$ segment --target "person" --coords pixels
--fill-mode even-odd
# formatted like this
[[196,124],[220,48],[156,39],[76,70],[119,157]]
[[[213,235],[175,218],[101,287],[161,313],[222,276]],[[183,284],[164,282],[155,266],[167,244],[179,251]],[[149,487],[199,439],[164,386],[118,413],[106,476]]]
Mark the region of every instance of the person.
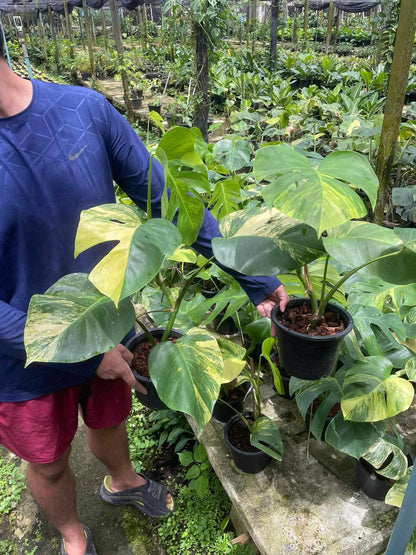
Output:
[[[28,484],[34,498],[49,520],[61,535],[61,554],[78,555],[96,553],[89,529],[78,520],[75,499],[75,482],[68,461],[72,440],[77,429],[79,405],[86,425],[87,440],[92,453],[108,467],[109,475],[104,480],[100,493],[103,500],[116,505],[132,504],[150,516],[159,517],[174,509],[174,502],[166,488],[135,472],[130,461],[125,422],[131,408],[131,387],[146,392],[134,378],[130,368],[132,354],[121,344],[102,355],[77,364],[47,364],[33,363],[24,369],[25,355],[23,334],[29,300],[34,293],[42,293],[59,278],[68,273],[90,271],[102,256],[102,246],[90,249],[74,260],[73,247],[80,212],[92,206],[115,201],[113,179],[142,208],[146,209],[149,156],[145,147],[127,121],[98,93],[87,89],[20,78],[7,65],[0,47],[0,444],[28,462]],[[289,298],[277,278],[251,278],[235,275],[262,316],[268,315],[276,302],[283,311]],[[195,247],[206,256],[211,256],[211,238],[220,234],[215,220],[207,211]],[[160,200],[164,185],[162,168],[154,162],[151,183],[153,214],[160,210]]]

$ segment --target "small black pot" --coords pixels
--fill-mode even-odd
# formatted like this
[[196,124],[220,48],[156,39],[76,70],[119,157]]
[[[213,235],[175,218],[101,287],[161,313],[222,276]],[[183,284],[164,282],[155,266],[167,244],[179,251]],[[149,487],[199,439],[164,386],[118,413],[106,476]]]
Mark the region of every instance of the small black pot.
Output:
[[91,72],[81,72],[81,79],[84,80],[90,79],[92,75]]
[[[274,306],[271,313],[271,318],[276,327],[280,363],[288,374],[304,380],[315,380],[330,375],[335,367],[343,338],[353,329],[353,321],[351,315],[342,307],[328,302],[327,309],[338,314],[346,327],[343,331],[330,336],[310,336],[288,329],[280,323],[278,317],[281,313],[278,305]],[[285,310],[305,304],[310,305],[309,299],[292,299],[288,304]]]
[[152,111],[154,111],[158,113],[159,114],[161,114],[161,105],[148,105],[149,113]]
[[[388,492],[395,482],[380,475],[372,468],[370,464],[361,458],[357,460],[356,473],[357,481],[360,488],[366,495],[372,499],[384,501]],[[407,457],[409,466],[413,465],[414,457],[408,452]]]
[[130,98],[131,104],[133,109],[138,109],[142,107],[142,99],[140,98]]
[[[234,462],[238,469],[246,473],[254,474],[263,470],[269,463],[271,461],[271,457],[262,451],[258,450],[253,452],[249,452],[243,451],[233,445],[230,441],[228,435],[229,435],[229,431],[236,422],[240,420],[240,416],[236,414],[228,421],[224,429],[224,433],[225,441],[231,452]],[[252,414],[244,413],[243,415],[247,418],[252,417]]]
[[215,402],[213,411],[213,415],[215,419],[224,423],[229,421],[232,417],[236,415],[235,410],[242,413],[244,402],[247,396],[251,389],[251,386],[249,382],[245,382],[239,387],[244,388],[241,396],[237,399],[227,401],[228,405],[224,403],[219,399]]
[[[135,391],[136,398],[145,406],[156,410],[168,408],[159,397],[155,387],[151,379],[143,376],[133,371],[133,373],[137,381],[147,389],[148,394],[143,394],[136,390]],[[138,344],[147,342],[148,338],[144,332],[140,332],[129,340],[126,345],[126,346],[132,353]],[[164,332],[164,328],[155,328],[149,330],[153,338],[160,340],[163,336]],[[171,330],[170,336],[177,339],[183,336],[183,333],[178,330]]]
[[217,332],[222,335],[232,335],[238,332],[238,328],[233,319],[234,318],[228,317],[222,321],[226,311],[222,311],[213,319],[213,324]]

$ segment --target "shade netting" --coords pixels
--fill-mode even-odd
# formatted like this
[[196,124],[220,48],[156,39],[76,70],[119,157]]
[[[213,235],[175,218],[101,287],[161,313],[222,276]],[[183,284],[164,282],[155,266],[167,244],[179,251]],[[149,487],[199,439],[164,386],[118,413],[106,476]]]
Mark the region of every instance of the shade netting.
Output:
[[[333,4],[341,11],[347,12],[351,12],[355,13],[364,12],[369,10],[380,4],[380,0],[334,0]],[[328,8],[330,4],[330,0],[310,0],[309,5],[309,9],[314,10],[320,10]],[[296,6],[298,8],[304,8],[305,2],[297,3]]]

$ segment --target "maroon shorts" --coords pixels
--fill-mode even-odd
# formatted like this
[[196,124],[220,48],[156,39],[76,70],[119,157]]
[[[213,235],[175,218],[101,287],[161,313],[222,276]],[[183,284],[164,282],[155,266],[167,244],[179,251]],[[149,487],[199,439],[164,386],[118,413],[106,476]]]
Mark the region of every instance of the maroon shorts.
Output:
[[17,402],[0,402],[0,443],[10,451],[21,458],[33,463],[50,463],[58,459],[69,447],[77,429],[78,423],[78,407],[80,406],[85,424],[89,427],[95,429],[110,428],[118,425],[126,419],[131,409],[132,398],[130,387],[122,379],[106,380],[94,376],[90,381],[83,384],[67,388],[32,400]]

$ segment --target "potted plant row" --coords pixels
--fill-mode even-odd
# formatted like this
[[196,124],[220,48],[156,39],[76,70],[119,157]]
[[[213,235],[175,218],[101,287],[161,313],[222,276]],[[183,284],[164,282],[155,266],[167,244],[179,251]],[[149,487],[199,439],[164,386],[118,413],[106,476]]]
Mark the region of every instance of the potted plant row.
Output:
[[[270,275],[294,273],[308,297],[305,301],[291,300],[282,316],[277,305],[272,312],[272,318],[277,330],[280,363],[286,372],[297,377],[314,380],[331,373],[335,367],[342,340],[352,329],[353,323],[350,315],[338,304],[330,303],[347,279],[359,272],[366,275],[377,276],[391,283],[412,284],[416,273],[416,254],[414,229],[390,230],[358,219],[365,217],[367,210],[356,189],[364,191],[373,207],[377,198],[378,180],[366,159],[355,152],[333,152],[323,159],[315,157],[311,158],[286,145],[271,145],[259,149],[254,162],[254,175],[259,183],[266,183],[260,191],[267,206],[241,210],[227,216],[219,222],[223,237],[212,240],[215,259],[247,275]],[[333,282],[329,271],[331,259],[342,265],[344,272],[338,281]],[[310,264],[322,260],[322,273],[311,278]]]

